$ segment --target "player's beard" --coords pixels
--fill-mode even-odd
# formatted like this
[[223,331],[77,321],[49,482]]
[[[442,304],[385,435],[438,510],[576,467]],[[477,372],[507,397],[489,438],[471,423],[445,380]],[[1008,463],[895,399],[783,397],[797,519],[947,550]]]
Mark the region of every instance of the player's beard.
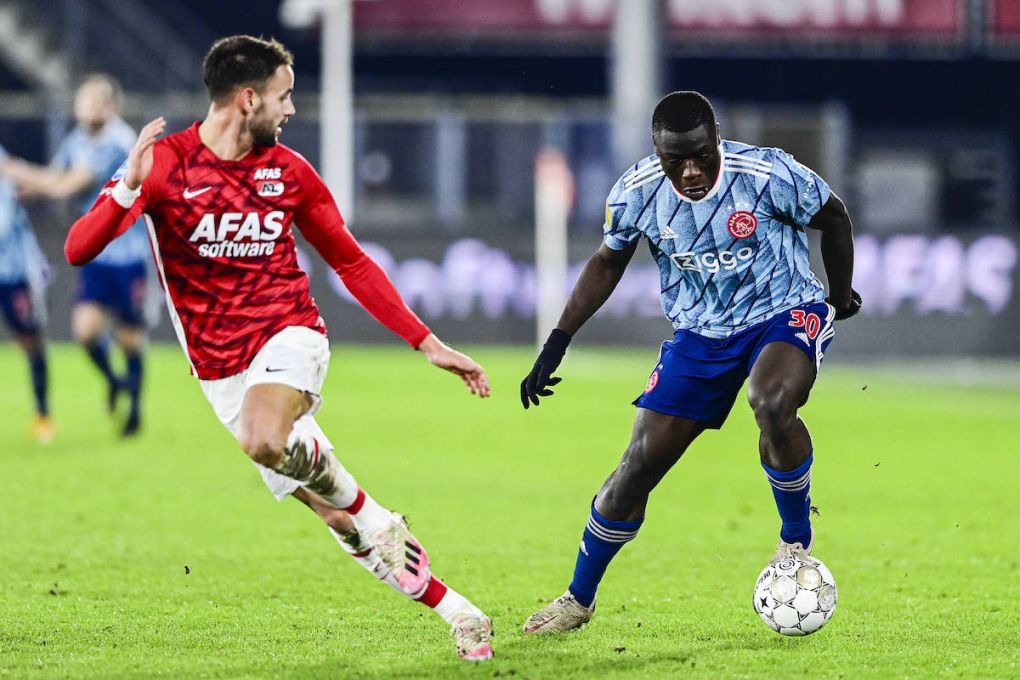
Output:
[[258,117],[259,110],[255,114],[249,128],[255,146],[262,147],[271,147],[277,145],[277,131],[278,125],[271,119],[267,117],[263,118]]

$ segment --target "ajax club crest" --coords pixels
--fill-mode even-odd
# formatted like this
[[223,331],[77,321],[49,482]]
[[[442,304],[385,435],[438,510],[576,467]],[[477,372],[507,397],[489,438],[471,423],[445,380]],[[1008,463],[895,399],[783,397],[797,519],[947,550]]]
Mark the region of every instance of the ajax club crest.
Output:
[[746,211],[736,211],[729,216],[727,223],[728,231],[734,238],[741,239],[750,237],[755,231],[759,221],[753,213]]

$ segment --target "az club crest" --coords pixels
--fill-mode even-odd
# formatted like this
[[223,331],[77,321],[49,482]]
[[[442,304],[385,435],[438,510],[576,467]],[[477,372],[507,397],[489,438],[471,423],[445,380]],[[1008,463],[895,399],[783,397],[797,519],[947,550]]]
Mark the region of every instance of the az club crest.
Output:
[[736,211],[729,216],[727,223],[728,231],[734,238],[741,239],[750,237],[755,231],[759,221],[753,213],[746,211]]
[[262,181],[257,192],[259,196],[278,196],[283,194],[284,186],[282,182],[278,181]]

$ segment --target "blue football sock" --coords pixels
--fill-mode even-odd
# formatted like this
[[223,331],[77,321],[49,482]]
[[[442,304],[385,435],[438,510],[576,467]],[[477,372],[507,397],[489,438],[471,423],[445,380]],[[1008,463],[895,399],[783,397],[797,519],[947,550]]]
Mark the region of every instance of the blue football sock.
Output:
[[45,350],[40,349],[28,354],[28,358],[30,366],[33,390],[35,398],[37,414],[41,416],[48,416],[48,388],[47,359]]
[[109,355],[109,340],[104,336],[102,336],[94,341],[85,343],[84,347],[88,355],[94,364],[104,376],[109,384],[116,384],[117,379],[113,372],[110,362]]
[[593,503],[587,525],[584,531],[575,566],[574,574],[569,589],[579,603],[586,607],[590,607],[595,598],[598,586],[610,562],[625,544],[636,537],[643,520],[629,522],[608,520],[596,511]]
[[786,543],[800,542],[805,548],[809,545],[811,537],[810,512],[810,484],[813,453],[799,466],[793,470],[784,472],[773,469],[763,463],[763,467],[770,483],[782,523],[781,538]]
[[143,371],[143,364],[141,352],[126,352],[126,366],[127,370],[125,386],[131,398],[130,412],[133,417],[138,417],[139,405]]

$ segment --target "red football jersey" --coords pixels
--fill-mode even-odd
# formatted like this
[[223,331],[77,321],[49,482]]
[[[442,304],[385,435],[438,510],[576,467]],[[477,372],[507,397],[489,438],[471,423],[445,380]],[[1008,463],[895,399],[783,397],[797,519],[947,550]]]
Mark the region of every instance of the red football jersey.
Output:
[[299,154],[285,146],[255,147],[241,161],[222,161],[201,143],[196,122],[191,128],[159,140],[153,148],[154,167],[130,209],[123,209],[110,195],[120,173],[110,181],[91,210],[71,228],[65,250],[73,264],[85,263],[142,215],[146,218],[160,280],[166,293],[172,324],[198,378],[219,379],[244,371],[260,348],[275,334],[289,326],[306,326],[325,333],[325,325],[310,294],[308,278],[298,265],[293,230],[294,225],[338,273],[351,292],[370,313],[416,348],[430,331],[406,306],[383,271],[365,254],[349,232],[327,187],[312,166]]

